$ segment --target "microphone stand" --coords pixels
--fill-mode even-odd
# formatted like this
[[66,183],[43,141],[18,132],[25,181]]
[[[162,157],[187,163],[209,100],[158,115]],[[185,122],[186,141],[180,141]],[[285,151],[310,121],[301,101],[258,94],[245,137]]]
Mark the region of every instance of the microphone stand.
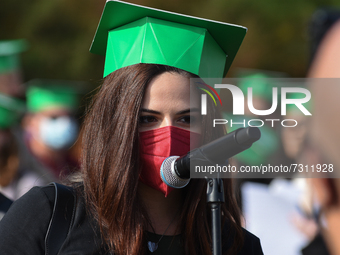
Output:
[[221,178],[206,178],[207,184],[207,204],[211,210],[211,222],[212,244],[212,255],[222,255],[221,221],[221,204],[225,202],[223,182]]
[[[162,180],[170,187],[181,188],[185,186],[190,179],[190,174],[193,165],[216,164],[214,163],[227,164],[226,160],[235,155],[251,147],[254,142],[260,139],[261,133],[258,127],[247,127],[238,129],[203,146],[195,149],[187,153],[187,155],[180,157],[170,157],[163,161],[160,172]],[[221,204],[225,203],[224,190],[222,179],[218,177],[205,177],[207,184],[207,204],[211,211],[211,223],[212,249],[213,255],[222,255],[221,228]],[[193,160],[195,164],[191,164]]]

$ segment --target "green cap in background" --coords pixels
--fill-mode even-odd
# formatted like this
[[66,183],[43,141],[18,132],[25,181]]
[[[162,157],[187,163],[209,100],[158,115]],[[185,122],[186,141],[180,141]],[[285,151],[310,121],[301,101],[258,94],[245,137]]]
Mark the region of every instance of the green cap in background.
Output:
[[287,78],[287,74],[282,72],[269,71],[265,70],[249,69],[243,68],[245,69],[237,69],[235,77],[239,78],[238,85],[241,90],[246,94],[249,87],[253,88],[252,89],[253,97],[260,97],[268,102],[272,102],[272,88],[277,86],[278,90],[278,97],[280,94],[280,88],[281,84],[275,81],[275,79],[280,78]]
[[21,39],[19,40],[12,40],[0,41],[0,74],[2,74],[15,70],[20,69],[20,59],[19,54],[26,50],[27,48],[27,43],[25,40]]
[[108,0],[106,4],[94,38],[91,47],[90,51],[96,54],[105,55],[104,77],[116,70],[123,67],[140,63],[161,64],[176,67],[200,76],[202,78],[221,78],[225,76],[245,36],[247,29],[241,26],[204,19],[146,7],[125,2]]
[[254,97],[260,97],[266,100],[267,101],[271,101],[272,99],[272,88],[276,86],[270,82],[269,77],[264,74],[260,73],[256,73],[248,76],[243,77],[239,80],[238,84],[239,88],[244,92],[242,93],[247,93],[248,88],[252,88],[252,93]]
[[33,113],[45,110],[51,108],[65,108],[72,111],[77,110],[79,106],[79,101],[80,93],[77,87],[81,87],[81,82],[77,82],[60,80],[51,80],[35,79],[27,83],[27,90],[26,94],[27,102],[27,107],[28,111]]
[[19,122],[21,116],[24,114],[25,110],[25,106],[24,102],[14,98],[4,95],[0,93],[0,129],[5,129],[9,128],[13,126]]

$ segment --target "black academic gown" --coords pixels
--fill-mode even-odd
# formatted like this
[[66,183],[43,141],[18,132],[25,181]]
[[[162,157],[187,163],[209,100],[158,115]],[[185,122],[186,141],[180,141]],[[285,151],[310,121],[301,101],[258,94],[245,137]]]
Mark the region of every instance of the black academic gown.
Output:
[[[1,255],[45,254],[45,237],[52,214],[55,196],[55,190],[53,186],[47,186],[43,187],[35,187],[14,203],[8,212],[0,223],[0,239]],[[74,220],[72,224],[68,235],[60,250],[60,255],[69,254],[77,254],[87,255],[99,254],[97,255],[107,254],[107,248],[103,242],[98,225],[94,218],[87,212],[82,194],[77,197]],[[184,251],[180,241],[180,235],[175,237],[169,236],[164,236],[161,241],[157,250],[151,254],[156,255],[160,254],[165,255],[169,254],[184,255]],[[245,237],[245,241],[242,250],[238,255],[263,255],[259,239],[244,229]],[[148,236],[158,241],[160,236],[148,232]]]

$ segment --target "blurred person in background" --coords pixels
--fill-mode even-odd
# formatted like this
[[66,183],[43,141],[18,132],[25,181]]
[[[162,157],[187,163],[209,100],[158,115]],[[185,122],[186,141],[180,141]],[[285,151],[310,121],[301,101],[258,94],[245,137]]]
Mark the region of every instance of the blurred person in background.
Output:
[[[276,124],[273,128],[271,122],[265,121],[265,119],[278,119],[281,117],[275,112],[269,116],[264,116],[256,115],[249,110],[247,102],[249,100],[245,100],[245,114],[240,116],[237,115],[229,116],[230,112],[224,115],[226,119],[230,118],[237,124],[227,128],[229,133],[243,126],[237,123],[245,123],[246,127],[249,120],[256,119],[250,124],[260,126],[261,134],[261,139],[255,143],[248,149],[234,156],[231,163],[241,166],[259,166],[262,164],[269,164],[276,165],[278,160],[283,161],[281,144],[279,140],[279,129]],[[265,110],[270,109],[273,103],[273,87],[278,87],[275,81],[275,78],[282,78],[286,76],[285,73],[262,70],[250,69],[240,69],[236,74],[238,87],[242,90],[243,94],[249,96],[248,88],[252,88],[252,103],[254,108],[258,110]],[[244,201],[242,193],[242,188],[245,183],[259,183],[269,185],[273,178],[258,178],[258,173],[254,173],[252,177],[248,172],[246,177],[236,176],[236,190],[239,195],[239,203],[242,209]],[[280,88],[278,88],[278,93],[277,97],[280,98]],[[263,125],[259,122],[263,120]]]
[[75,82],[52,80],[33,80],[27,83],[27,91],[26,95],[27,101],[27,113],[23,119],[23,123],[24,141],[28,150],[27,154],[32,156],[36,160],[35,164],[40,170],[40,174],[52,175],[52,179],[57,180],[63,175],[66,176],[78,170],[78,157],[72,153],[70,149],[74,144],[78,137],[78,121],[76,117],[77,111],[79,107],[79,94],[75,88]]
[[[305,245],[306,239],[295,227],[290,221],[290,215],[296,211],[297,199],[299,196],[299,190],[290,180],[288,173],[281,173],[262,175],[255,173],[249,178],[237,179],[240,191],[243,212],[245,219],[245,227],[250,231],[257,234],[260,237],[263,248],[265,254],[284,254],[296,255],[300,254],[301,247]],[[246,119],[246,124],[249,120],[253,120],[251,124],[260,126],[261,134],[261,139],[253,144],[251,148],[239,154],[234,157],[239,164],[250,166],[260,166],[264,165],[277,166],[281,165],[286,166],[295,162],[285,154],[283,141],[281,141],[281,134],[290,131],[291,127],[285,127],[279,123],[284,119],[290,119],[290,116],[281,116],[280,108],[269,115],[258,115],[249,110],[248,105],[245,103],[245,116],[239,117],[238,123]],[[275,104],[274,100],[276,95],[277,101],[277,105],[281,106],[281,88],[287,84],[287,74],[262,70],[255,70],[251,72],[247,69],[239,73],[239,78],[237,84],[244,94],[249,96],[249,89],[252,88],[252,100],[253,108],[257,110],[267,110],[272,108]],[[274,88],[277,88],[277,93],[274,92]],[[277,120],[272,123],[268,120]]]
[[0,93],[14,97],[21,98],[23,99],[25,95],[25,91],[24,89],[22,75],[20,59],[20,53],[24,52],[27,48],[27,42],[22,39],[18,40],[12,40],[0,41]]
[[15,200],[24,194],[31,188],[36,185],[47,184],[41,180],[37,174],[29,168],[21,164],[19,144],[16,136],[14,133],[15,127],[19,125],[20,119],[24,112],[24,103],[16,99],[0,94],[0,192],[10,199]]
[[0,194],[0,220],[1,220],[10,207],[13,201],[9,199],[1,193]]
[[[301,112],[294,104],[288,104],[286,107],[286,119],[295,119],[299,124],[294,127],[286,128],[282,129],[281,136],[284,151],[288,158],[292,160],[295,164],[303,148],[305,138],[308,126],[308,117]],[[287,99],[299,99],[304,96],[300,93],[287,93]],[[311,111],[311,101],[304,103],[304,107],[309,111]],[[303,87],[307,84],[301,83],[298,87]]]
[[340,68],[339,64],[340,54],[340,11],[336,9],[321,9],[316,11],[312,18],[310,28],[311,43],[312,47],[311,61],[307,77],[315,79],[310,81],[310,89],[313,99],[311,106],[312,107],[313,117],[308,124],[308,129],[306,133],[304,148],[301,152],[300,158],[304,164],[312,165],[321,164],[332,164],[334,171],[306,180],[309,186],[312,206],[312,214],[314,223],[317,227],[314,236],[308,230],[310,223],[299,224],[301,230],[310,235],[311,241],[302,251],[303,255],[314,255],[330,254],[335,255],[340,254],[340,189],[339,174],[340,164],[339,160],[340,142],[340,135],[338,127],[340,123],[338,118],[339,114],[340,83],[338,78],[340,78]]
[[[245,99],[245,115],[241,117],[237,116],[233,116],[234,122],[241,122],[245,119],[246,127],[249,120],[254,119],[258,119],[262,120],[264,124],[260,127],[261,131],[261,139],[252,145],[253,146],[247,150],[235,156],[235,157],[242,165],[258,166],[263,163],[274,162],[274,157],[279,150],[279,141],[277,133],[277,126],[271,127],[272,123],[264,120],[267,119],[278,119],[281,117],[274,112],[273,114],[264,116],[256,115],[250,111],[247,105],[247,101]],[[248,88],[252,88],[252,104],[256,110],[265,110],[270,109],[273,103],[273,97],[272,88],[278,86],[273,82],[275,82],[274,78],[281,78],[286,77],[284,73],[266,71],[264,70],[259,70],[243,69],[238,72],[238,86],[242,91],[244,95],[248,95]],[[228,129],[232,131],[242,126],[240,125],[236,125]],[[252,125],[261,125],[260,121],[254,121]],[[280,97],[279,90],[278,88],[278,97]],[[263,180],[266,183],[271,182]],[[240,120],[236,119],[240,118]]]
[[[299,192],[295,194],[297,198],[296,209],[290,216],[289,220],[302,235],[306,237],[306,241],[302,247],[301,251],[303,255],[316,255],[329,254],[320,234],[320,230],[315,217],[317,213],[315,205],[313,201],[313,192],[310,185],[310,179],[305,176],[304,173],[299,173],[298,171],[292,175],[291,185]],[[309,147],[307,139],[307,134],[310,127],[312,116],[306,116],[294,105],[287,105],[287,118],[296,120],[299,124],[294,127],[283,129],[281,136],[285,153],[293,162],[299,166],[308,166],[317,164],[317,162],[311,162],[309,158],[316,158],[313,152]],[[289,99],[299,99],[304,97],[300,94],[296,93],[292,93],[286,97]],[[306,103],[303,104],[306,109],[313,114],[312,103],[312,99]],[[308,83],[304,82],[298,87],[304,87],[310,90]]]
[[[245,116],[232,116],[233,122],[241,123],[245,120],[246,127],[249,120],[254,119],[263,119],[264,124],[264,125],[260,127],[261,131],[261,139],[255,143],[254,143],[252,147],[241,153],[236,155],[234,158],[238,160],[241,165],[259,165],[265,162],[271,162],[273,157],[279,148],[279,143],[275,128],[272,128],[270,122],[264,121],[267,118],[277,119],[279,116],[259,116],[252,113],[247,106],[247,102],[245,99]],[[252,71],[248,70],[249,71],[240,71],[238,75],[238,86],[242,91],[244,95],[248,95],[248,88],[252,88],[252,102],[255,109],[260,110],[265,110],[270,109],[273,101],[272,88],[276,86],[271,81],[275,76],[271,76],[265,71],[256,70]],[[235,125],[227,130],[229,131],[233,131],[243,126],[241,125]],[[251,123],[254,125],[260,125],[262,124],[258,121]]]
[[25,104],[23,99],[25,99],[25,87],[23,83],[20,57],[20,53],[24,52],[27,48],[27,42],[22,39],[18,40],[12,40],[0,41],[0,191],[6,195],[10,199],[15,200],[24,194],[31,188],[36,185],[45,185],[53,178],[46,178],[38,174],[34,166],[27,163],[24,159],[26,155],[23,149],[23,144],[21,136],[22,130],[20,124],[21,118],[24,114],[25,110]]
[[308,75],[311,78],[338,78],[336,79],[326,79],[322,87],[320,83],[312,85],[311,92],[314,98],[313,110],[314,114],[313,120],[308,136],[310,145],[314,152],[314,159],[319,159],[319,163],[331,163],[334,167],[334,174],[331,178],[327,175],[322,178],[315,178],[311,179],[312,187],[314,191],[315,199],[319,205],[320,215],[318,222],[323,236],[329,249],[331,255],[335,255],[340,254],[340,183],[339,178],[340,162],[339,158],[340,147],[339,118],[340,106],[339,102],[340,94],[340,67],[339,63],[340,55],[340,12],[336,10],[326,12],[321,10],[324,20],[332,21],[317,50]]

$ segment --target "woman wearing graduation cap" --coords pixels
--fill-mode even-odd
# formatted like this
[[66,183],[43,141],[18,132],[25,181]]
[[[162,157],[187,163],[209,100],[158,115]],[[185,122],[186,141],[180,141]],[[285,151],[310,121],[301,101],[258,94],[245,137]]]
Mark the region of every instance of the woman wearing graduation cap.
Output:
[[[60,248],[60,254],[211,254],[211,240],[208,215],[206,207],[206,180],[193,178],[184,189],[173,189],[162,182],[159,172],[160,165],[169,155],[185,155],[190,149],[190,138],[196,140],[198,144],[214,139],[223,134],[223,129],[211,131],[209,117],[201,118],[200,110],[199,90],[195,89],[196,99],[190,100],[190,78],[205,77],[224,77],[245,35],[246,28],[162,11],[117,1],[107,1],[105,8],[91,48],[91,52],[105,55],[104,83],[94,99],[84,124],[82,163],[82,182],[75,188],[76,207],[68,233]],[[45,241],[55,234],[48,230],[55,200],[54,187],[34,188],[24,198],[15,203],[0,225],[0,245],[5,254],[41,254],[50,248]],[[258,238],[241,228],[240,214],[233,196],[231,179],[224,179],[226,203],[222,205],[223,217],[223,254],[263,254]],[[19,209],[26,208],[24,224],[20,221],[12,223],[14,217],[20,218]]]

